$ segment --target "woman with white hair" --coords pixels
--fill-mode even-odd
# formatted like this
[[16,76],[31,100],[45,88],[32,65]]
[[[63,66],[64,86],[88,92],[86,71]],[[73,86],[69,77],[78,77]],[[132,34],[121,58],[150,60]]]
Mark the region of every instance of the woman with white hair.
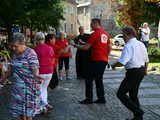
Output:
[[48,100],[46,99],[48,99],[47,90],[49,84],[52,77],[54,67],[53,69],[54,60],[53,62],[54,53],[53,49],[49,46],[46,44],[45,43],[45,36],[42,32],[38,32],[38,34],[37,32],[35,36],[35,40],[37,44],[37,45],[34,50],[36,51],[38,58],[40,66],[39,70],[40,76],[45,80],[42,82],[41,89],[41,97],[42,103],[41,101],[42,111],[44,113],[46,113],[53,109],[53,107],[52,106],[48,104]]
[[[11,98],[10,111],[13,116],[16,117],[20,118],[22,120],[32,120],[32,119],[35,115],[40,113],[40,86],[42,79],[39,75],[39,64],[37,56],[34,50],[30,48],[28,48],[25,44],[25,39],[23,34],[19,33],[15,33],[13,36],[12,43],[12,49],[14,53],[11,63],[11,74],[7,77],[11,76],[12,80]],[[7,78],[6,76],[5,80]]]

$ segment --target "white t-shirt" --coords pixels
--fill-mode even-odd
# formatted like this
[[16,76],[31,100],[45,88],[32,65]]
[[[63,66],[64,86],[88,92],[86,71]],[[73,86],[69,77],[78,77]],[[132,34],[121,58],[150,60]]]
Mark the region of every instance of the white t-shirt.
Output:
[[[148,26],[147,28],[142,28],[141,31],[141,36],[142,34],[141,40],[144,41],[149,41],[150,30]],[[147,34],[148,35],[145,34],[146,32]]]
[[126,69],[136,68],[140,68],[140,67],[145,65],[145,63],[149,62],[148,54],[146,49],[143,43],[139,41],[135,38],[133,38],[129,40],[125,45],[122,51],[122,54],[119,60],[117,61],[124,65]]

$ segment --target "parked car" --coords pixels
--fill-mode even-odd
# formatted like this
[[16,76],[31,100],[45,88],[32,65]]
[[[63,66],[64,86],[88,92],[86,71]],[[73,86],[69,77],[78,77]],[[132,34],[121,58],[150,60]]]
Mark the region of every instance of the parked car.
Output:
[[115,36],[112,41],[112,44],[118,46],[123,46],[125,43],[123,37],[123,35],[121,34],[119,34]]

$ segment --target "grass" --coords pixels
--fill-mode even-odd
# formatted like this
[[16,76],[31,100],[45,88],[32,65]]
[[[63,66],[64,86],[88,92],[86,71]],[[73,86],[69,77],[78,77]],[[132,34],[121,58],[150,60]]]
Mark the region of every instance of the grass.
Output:
[[149,44],[158,44],[158,39],[154,38],[153,38],[149,40]]
[[[148,68],[148,70],[153,70],[153,68],[156,68],[157,69],[156,71],[160,72],[160,62],[158,63],[149,63]],[[158,70],[157,67],[159,68]]]

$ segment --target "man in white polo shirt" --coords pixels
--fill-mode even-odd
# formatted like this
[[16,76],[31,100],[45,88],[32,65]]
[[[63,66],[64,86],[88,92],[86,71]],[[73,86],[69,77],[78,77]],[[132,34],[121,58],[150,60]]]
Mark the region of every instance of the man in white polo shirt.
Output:
[[[126,119],[129,120],[143,120],[143,116],[144,112],[143,111],[140,107],[138,96],[138,90],[141,82],[144,77],[147,73],[147,67],[149,60],[146,48],[145,48],[144,44],[136,39],[136,33],[133,27],[126,27],[121,31],[123,32],[123,36],[125,43],[125,45],[123,49],[122,54],[120,58],[116,63],[112,65],[112,69],[114,69],[117,67],[119,67],[124,66],[126,70],[126,74],[124,79],[121,84],[117,93],[117,96],[120,100],[127,108],[133,112],[134,116],[134,118],[132,119]],[[129,93],[129,95],[126,94]]]
[[148,25],[148,23],[144,23],[142,28],[140,28],[141,32],[141,40],[144,44],[146,48],[148,48],[149,40],[150,33],[150,29]]

